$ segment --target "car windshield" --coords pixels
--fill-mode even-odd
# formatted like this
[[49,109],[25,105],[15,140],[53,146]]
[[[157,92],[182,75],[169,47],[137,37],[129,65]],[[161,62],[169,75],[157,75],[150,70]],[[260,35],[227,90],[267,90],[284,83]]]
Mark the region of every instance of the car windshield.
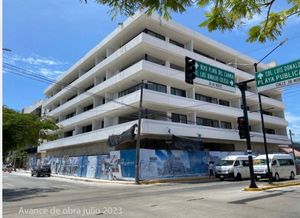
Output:
[[266,159],[255,159],[253,162],[254,165],[266,165]]
[[234,161],[232,160],[222,160],[216,165],[219,166],[229,166],[233,165]]

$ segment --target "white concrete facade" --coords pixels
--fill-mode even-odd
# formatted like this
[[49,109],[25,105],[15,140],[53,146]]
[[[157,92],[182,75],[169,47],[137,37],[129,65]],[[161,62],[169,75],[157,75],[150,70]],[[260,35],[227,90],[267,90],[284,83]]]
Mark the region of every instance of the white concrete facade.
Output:
[[[226,70],[235,73],[237,82],[254,78],[252,65],[257,61],[230,48],[171,21],[161,20],[157,15],[149,16],[137,14],[133,17],[128,19],[107,37],[62,75],[55,84],[49,86],[45,91],[47,98],[43,103],[43,113],[54,117],[63,128],[60,139],[40,145],[38,151],[46,151],[98,142],[103,144],[111,134],[118,134],[130,128],[137,120],[137,114],[140,97],[140,90],[136,87],[143,79],[148,86],[144,89],[143,102],[143,108],[150,110],[149,115],[142,119],[141,133],[144,138],[151,137],[163,137],[170,134],[186,137],[202,137],[204,141],[216,143],[230,143],[237,147],[245,143],[239,139],[236,121],[238,117],[242,115],[240,90],[236,89],[235,93],[228,92],[196,84],[190,85],[185,82],[184,63],[185,56]],[[265,91],[262,96],[265,124],[268,143],[275,145],[289,143],[286,132],[287,122],[284,117],[284,105],[282,101],[280,90]],[[258,99],[255,84],[251,83],[247,95],[252,141],[262,146],[262,139]],[[267,65],[261,64],[258,69],[266,69]],[[240,66],[234,63],[250,64]]]

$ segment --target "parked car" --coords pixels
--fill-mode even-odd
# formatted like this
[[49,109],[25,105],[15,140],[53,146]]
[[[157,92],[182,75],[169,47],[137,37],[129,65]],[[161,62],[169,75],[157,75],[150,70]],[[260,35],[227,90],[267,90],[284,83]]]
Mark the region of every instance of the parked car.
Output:
[[[276,181],[277,181],[281,178],[287,177],[286,178],[294,179],[294,178],[296,174],[296,169],[293,157],[291,155],[287,154],[269,154],[268,157],[270,170],[272,174],[272,178]],[[254,160],[254,173],[257,180],[261,179],[262,178],[268,178],[267,170],[266,155],[258,155]]]
[[49,165],[42,165],[44,166],[40,166],[34,167],[31,171],[31,176],[35,176],[39,177],[42,176],[46,176],[50,177],[51,175],[51,169]]
[[220,180],[224,180],[224,178],[233,178],[237,180],[245,179],[246,178],[250,178],[248,156],[244,155],[232,155],[224,158],[217,164],[215,168],[215,172],[216,178],[220,178]]
[[7,172],[11,173],[12,171],[16,171],[12,164],[3,164],[2,169],[3,172]]

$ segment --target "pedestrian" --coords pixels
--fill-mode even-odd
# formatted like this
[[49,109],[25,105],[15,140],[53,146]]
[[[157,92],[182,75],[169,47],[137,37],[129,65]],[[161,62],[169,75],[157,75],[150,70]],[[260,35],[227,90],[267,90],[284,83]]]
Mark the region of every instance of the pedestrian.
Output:
[[214,177],[215,176],[214,169],[214,163],[215,162],[211,161],[210,160],[208,168],[209,170],[209,177],[210,179],[212,175]]

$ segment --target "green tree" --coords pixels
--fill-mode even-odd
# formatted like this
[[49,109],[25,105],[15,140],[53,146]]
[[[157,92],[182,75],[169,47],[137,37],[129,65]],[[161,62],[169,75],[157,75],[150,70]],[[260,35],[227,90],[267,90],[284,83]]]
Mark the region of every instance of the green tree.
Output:
[[57,135],[55,134],[48,134],[46,133],[52,130],[57,130],[59,127],[55,123],[53,119],[49,118],[42,118],[36,115],[30,114],[26,114],[20,113],[12,109],[3,106],[3,153],[15,150],[19,150],[29,145],[38,145],[42,139],[51,140],[56,139]]
[[[170,12],[181,13],[185,12],[187,8],[193,5],[202,8],[209,8],[209,11],[205,15],[207,19],[200,24],[201,27],[206,27],[209,31],[220,30],[220,31],[231,30],[243,24],[245,21],[253,19],[253,17],[258,15],[264,18],[259,24],[251,26],[248,32],[248,42],[255,42],[253,41],[265,42],[268,40],[275,41],[282,33],[282,29],[286,22],[290,17],[295,16],[299,19],[300,13],[300,0],[96,0],[97,3],[110,6],[110,11],[113,17],[119,14],[130,16],[140,9],[144,9],[149,15],[155,11],[167,19],[171,19]],[[276,5],[281,7],[281,10],[274,9]],[[89,0],[80,0],[87,3]]]

